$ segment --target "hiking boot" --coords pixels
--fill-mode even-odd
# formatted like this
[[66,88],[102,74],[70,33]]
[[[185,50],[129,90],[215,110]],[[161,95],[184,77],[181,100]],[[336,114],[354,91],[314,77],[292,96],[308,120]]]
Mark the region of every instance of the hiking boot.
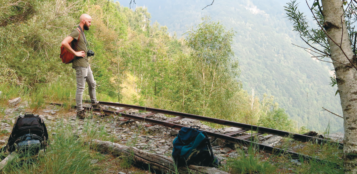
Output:
[[105,110],[104,109],[104,107],[100,105],[98,101],[94,103],[92,103],[92,108],[95,109],[99,109],[101,111]]
[[82,111],[77,111],[77,117],[80,119],[84,119],[85,117],[85,110],[80,110]]

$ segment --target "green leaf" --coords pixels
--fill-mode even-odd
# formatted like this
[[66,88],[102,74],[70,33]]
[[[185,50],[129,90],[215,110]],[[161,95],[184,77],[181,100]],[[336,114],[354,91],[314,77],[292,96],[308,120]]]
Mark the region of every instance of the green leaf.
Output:
[[335,97],[339,92],[339,90],[337,90],[335,94]]
[[313,3],[312,7],[314,7],[318,6],[319,2],[314,2],[316,3]]

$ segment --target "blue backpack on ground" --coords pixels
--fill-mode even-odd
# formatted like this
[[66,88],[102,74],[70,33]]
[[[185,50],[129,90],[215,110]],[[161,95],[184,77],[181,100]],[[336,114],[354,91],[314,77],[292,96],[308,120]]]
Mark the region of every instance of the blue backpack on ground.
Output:
[[211,145],[207,134],[201,131],[196,127],[192,127],[188,128],[183,126],[179,132],[178,136],[174,139],[173,144],[173,149],[172,156],[175,162],[178,167],[188,165],[196,165],[203,166],[218,167],[219,163],[218,159],[214,155],[212,151]]

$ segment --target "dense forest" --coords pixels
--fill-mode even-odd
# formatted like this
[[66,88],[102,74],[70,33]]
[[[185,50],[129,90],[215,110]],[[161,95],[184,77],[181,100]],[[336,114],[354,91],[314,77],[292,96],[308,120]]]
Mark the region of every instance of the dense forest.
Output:
[[[170,33],[179,37],[187,38],[187,30],[198,25],[203,17],[210,16],[213,21],[218,21],[228,29],[232,29],[235,33],[232,45],[232,49],[235,54],[234,59],[239,61],[240,73],[239,79],[244,89],[249,93],[259,97],[261,101],[265,94],[273,97],[278,102],[280,107],[285,109],[291,119],[295,120],[298,126],[305,126],[310,129],[322,131],[329,127],[334,131],[343,132],[343,126],[342,119],[332,115],[322,109],[324,107],[339,114],[342,114],[339,96],[335,96],[337,88],[330,85],[330,79],[332,66],[328,64],[314,60],[310,57],[309,52],[291,44],[307,47],[293,30],[292,23],[288,20],[284,11],[284,7],[289,0],[270,0],[269,3],[262,3],[258,0],[237,0],[215,1],[213,5],[208,7],[203,10],[201,10],[213,1],[209,0],[195,0],[191,1],[173,0],[152,0],[148,1],[136,0],[136,7],[142,6],[148,9],[152,16],[152,22],[156,21],[163,25],[167,26]],[[298,1],[301,8],[306,14],[310,13],[304,1]],[[123,5],[129,6],[129,0],[118,0]],[[135,10],[135,4],[131,7]]]
[[266,96],[259,99],[243,89],[240,81],[238,62],[234,55],[234,37],[237,33],[221,24],[207,17],[194,27],[186,31],[188,37],[179,39],[169,34],[168,28],[157,23],[151,24],[151,16],[147,9],[139,7],[134,10],[124,7],[117,2],[102,0],[70,0],[64,1],[42,0],[34,1],[30,0],[16,1],[10,3],[6,0],[0,0],[2,10],[0,14],[0,77],[0,88],[2,101],[19,96],[29,98],[31,106],[39,107],[47,101],[59,101],[70,104],[74,104],[73,99],[75,95],[75,73],[71,66],[62,63],[59,57],[60,43],[78,24],[80,14],[87,13],[91,15],[93,19],[91,28],[86,34],[90,49],[94,50],[95,55],[90,61],[93,72],[98,85],[97,90],[99,100],[113,101],[161,108],[254,124],[290,131],[298,131],[299,127],[295,126],[283,109],[279,107],[272,97]]

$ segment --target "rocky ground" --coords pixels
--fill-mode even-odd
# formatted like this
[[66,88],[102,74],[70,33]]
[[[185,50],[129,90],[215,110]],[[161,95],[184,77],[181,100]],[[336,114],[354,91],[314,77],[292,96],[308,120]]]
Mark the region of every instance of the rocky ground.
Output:
[[[76,118],[76,114],[74,110],[66,110],[57,106],[47,105],[42,109],[38,109],[34,112],[44,119],[50,135],[53,136],[57,134],[58,125],[66,126],[70,126],[75,134],[79,136],[88,136],[90,130],[98,131],[102,132],[100,139],[106,140],[110,140],[114,142],[130,146],[153,153],[169,156],[171,156],[173,146],[172,143],[179,131],[170,128],[158,125],[154,125],[149,123],[130,120],[119,116],[104,116],[99,113],[87,113],[87,119],[81,120]],[[0,123],[0,147],[6,144],[8,136],[12,129],[12,125],[19,114],[32,111],[28,109],[28,102],[22,101],[20,97],[9,101],[8,107],[3,110],[4,116]],[[231,158],[235,158],[243,154],[235,149],[247,150],[247,147],[240,146],[220,139],[218,139],[212,143],[212,147],[215,154],[221,160],[223,165],[225,164],[227,159]],[[200,121],[186,118],[174,122],[174,123],[189,126],[199,126],[203,130],[225,134],[238,131],[240,129],[231,127],[216,129],[203,124]],[[270,146],[277,146],[282,147],[285,142],[282,137],[271,135],[259,135],[255,141]],[[156,114],[150,117],[160,120],[166,120],[171,118],[162,114]],[[305,144],[298,144],[289,149],[296,151],[296,148],[304,149]],[[127,113],[140,115],[146,113],[141,113],[136,110],[128,110]],[[290,160],[291,164],[302,165],[296,160]],[[123,108],[111,107],[105,109],[118,110]],[[250,133],[244,133],[240,135],[247,135]]]

